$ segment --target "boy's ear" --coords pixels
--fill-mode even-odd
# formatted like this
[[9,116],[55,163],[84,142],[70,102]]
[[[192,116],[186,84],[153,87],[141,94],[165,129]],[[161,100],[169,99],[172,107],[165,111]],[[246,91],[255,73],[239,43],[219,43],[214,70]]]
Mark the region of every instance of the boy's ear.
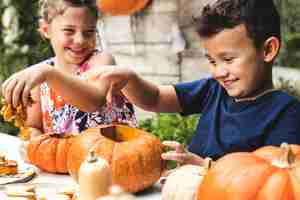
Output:
[[275,59],[279,52],[280,46],[280,42],[278,38],[273,36],[271,37],[270,37],[265,41],[263,49],[264,57],[264,61],[267,62],[271,62]]
[[49,22],[48,24],[45,20],[41,19],[39,21],[39,26],[38,30],[41,35],[41,37],[45,39],[49,39]]

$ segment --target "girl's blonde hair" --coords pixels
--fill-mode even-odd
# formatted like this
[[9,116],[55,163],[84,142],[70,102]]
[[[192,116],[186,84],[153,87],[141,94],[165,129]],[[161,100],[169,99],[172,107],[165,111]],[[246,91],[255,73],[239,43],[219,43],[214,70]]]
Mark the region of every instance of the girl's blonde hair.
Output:
[[39,0],[39,7],[40,9],[39,14],[40,18],[46,21],[46,22],[50,23],[53,18],[58,15],[63,14],[66,9],[67,8],[71,6],[72,7],[87,7],[96,18],[98,18],[98,13],[96,4],[96,0]]

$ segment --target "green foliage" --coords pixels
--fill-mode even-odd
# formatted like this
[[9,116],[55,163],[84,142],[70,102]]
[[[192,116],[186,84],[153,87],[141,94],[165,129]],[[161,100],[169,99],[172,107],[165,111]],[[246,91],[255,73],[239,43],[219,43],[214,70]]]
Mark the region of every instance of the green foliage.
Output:
[[[158,114],[154,117],[149,119],[143,120],[139,122],[139,128],[140,128],[148,132],[152,133],[158,137],[163,141],[167,140],[176,141],[186,146],[190,143],[193,136],[195,132],[197,123],[200,116],[199,115],[195,115],[184,117],[179,114]],[[175,161],[167,161],[167,168],[170,169],[175,168],[177,165]]]
[[[1,56],[0,63],[0,83],[7,78],[12,74],[20,70],[29,65],[35,64],[51,54],[50,46],[44,42],[41,38],[38,31],[37,32],[38,27],[37,6],[38,0],[33,0],[29,2],[27,1],[11,1],[10,6],[12,6],[17,10],[18,16],[18,38],[11,44],[4,43],[5,31],[0,31],[0,52]],[[0,2],[0,12],[3,13],[8,6],[3,4],[5,2]],[[1,23],[0,29],[3,30],[6,28]],[[21,50],[26,47],[27,50]],[[0,19],[2,16],[0,14]]]
[[278,64],[284,66],[292,67],[296,68],[300,68],[300,31],[300,0],[275,0],[276,3],[281,16],[282,41],[282,47],[281,51],[279,55]]
[[[0,53],[1,57],[0,62],[0,84],[12,74],[22,69],[27,66],[37,63],[45,58],[49,57],[51,54],[51,50],[49,46],[46,42],[42,40],[37,30],[38,28],[37,6],[38,0],[33,0],[29,2],[27,1],[0,1],[0,20],[4,12],[9,6],[13,6],[17,11],[17,26],[11,29],[16,30],[18,37],[10,43],[5,43],[5,28],[3,24],[4,23],[0,23]],[[19,130],[9,123],[4,122],[2,117],[0,117],[0,132],[16,135]],[[9,2],[9,5],[6,3]]]
[[281,77],[278,79],[279,83],[278,89],[282,90],[295,97],[299,99],[300,101],[300,80],[295,82],[294,84],[293,82],[289,80],[285,80],[285,79]]
[[2,117],[0,117],[0,133],[6,133],[10,135],[17,135],[19,131],[20,130],[13,125],[13,124],[5,122],[4,121]]
[[144,120],[139,123],[139,127],[143,129],[148,132],[150,132],[159,137],[162,141],[166,140],[170,140],[177,141],[182,144],[186,145],[189,144],[195,132],[196,127],[199,117],[199,115],[194,115],[186,117],[184,117],[178,114],[158,114],[156,117]]

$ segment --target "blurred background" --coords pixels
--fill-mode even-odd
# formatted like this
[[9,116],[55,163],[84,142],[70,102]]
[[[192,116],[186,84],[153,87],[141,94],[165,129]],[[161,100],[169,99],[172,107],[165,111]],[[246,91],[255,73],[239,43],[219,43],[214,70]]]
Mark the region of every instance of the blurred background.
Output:
[[[169,84],[203,78],[209,76],[209,65],[204,56],[201,43],[193,27],[193,17],[199,16],[203,7],[209,0],[152,0],[145,9],[131,15],[115,16],[102,15],[99,19],[98,27],[99,35],[99,48],[111,52],[115,57],[118,65],[134,67],[141,75],[150,80],[162,84]],[[13,73],[25,67],[51,57],[52,53],[47,41],[43,40],[37,31],[38,19],[37,12],[38,0],[25,1],[7,0],[1,0],[0,5],[1,30],[0,37],[0,50],[1,54],[0,65],[0,84]],[[300,0],[274,0],[281,15],[282,35],[282,47],[273,72],[275,85],[300,98]],[[173,139],[184,143],[188,143],[194,131],[198,116],[184,117],[177,114],[155,114],[137,110],[140,127],[156,134],[163,139]],[[6,123],[0,117],[0,132],[12,134],[17,134],[18,130],[11,125]]]

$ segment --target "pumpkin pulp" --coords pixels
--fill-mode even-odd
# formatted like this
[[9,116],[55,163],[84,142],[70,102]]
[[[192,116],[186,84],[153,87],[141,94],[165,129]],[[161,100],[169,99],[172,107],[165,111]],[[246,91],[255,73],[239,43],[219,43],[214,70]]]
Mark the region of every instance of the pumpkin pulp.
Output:
[[116,126],[109,126],[111,127],[107,127],[100,130],[101,134],[105,137],[109,139],[118,143],[123,142],[127,142],[132,140],[136,138],[137,138],[138,134],[134,129],[126,127],[122,127],[122,130],[120,127]]

